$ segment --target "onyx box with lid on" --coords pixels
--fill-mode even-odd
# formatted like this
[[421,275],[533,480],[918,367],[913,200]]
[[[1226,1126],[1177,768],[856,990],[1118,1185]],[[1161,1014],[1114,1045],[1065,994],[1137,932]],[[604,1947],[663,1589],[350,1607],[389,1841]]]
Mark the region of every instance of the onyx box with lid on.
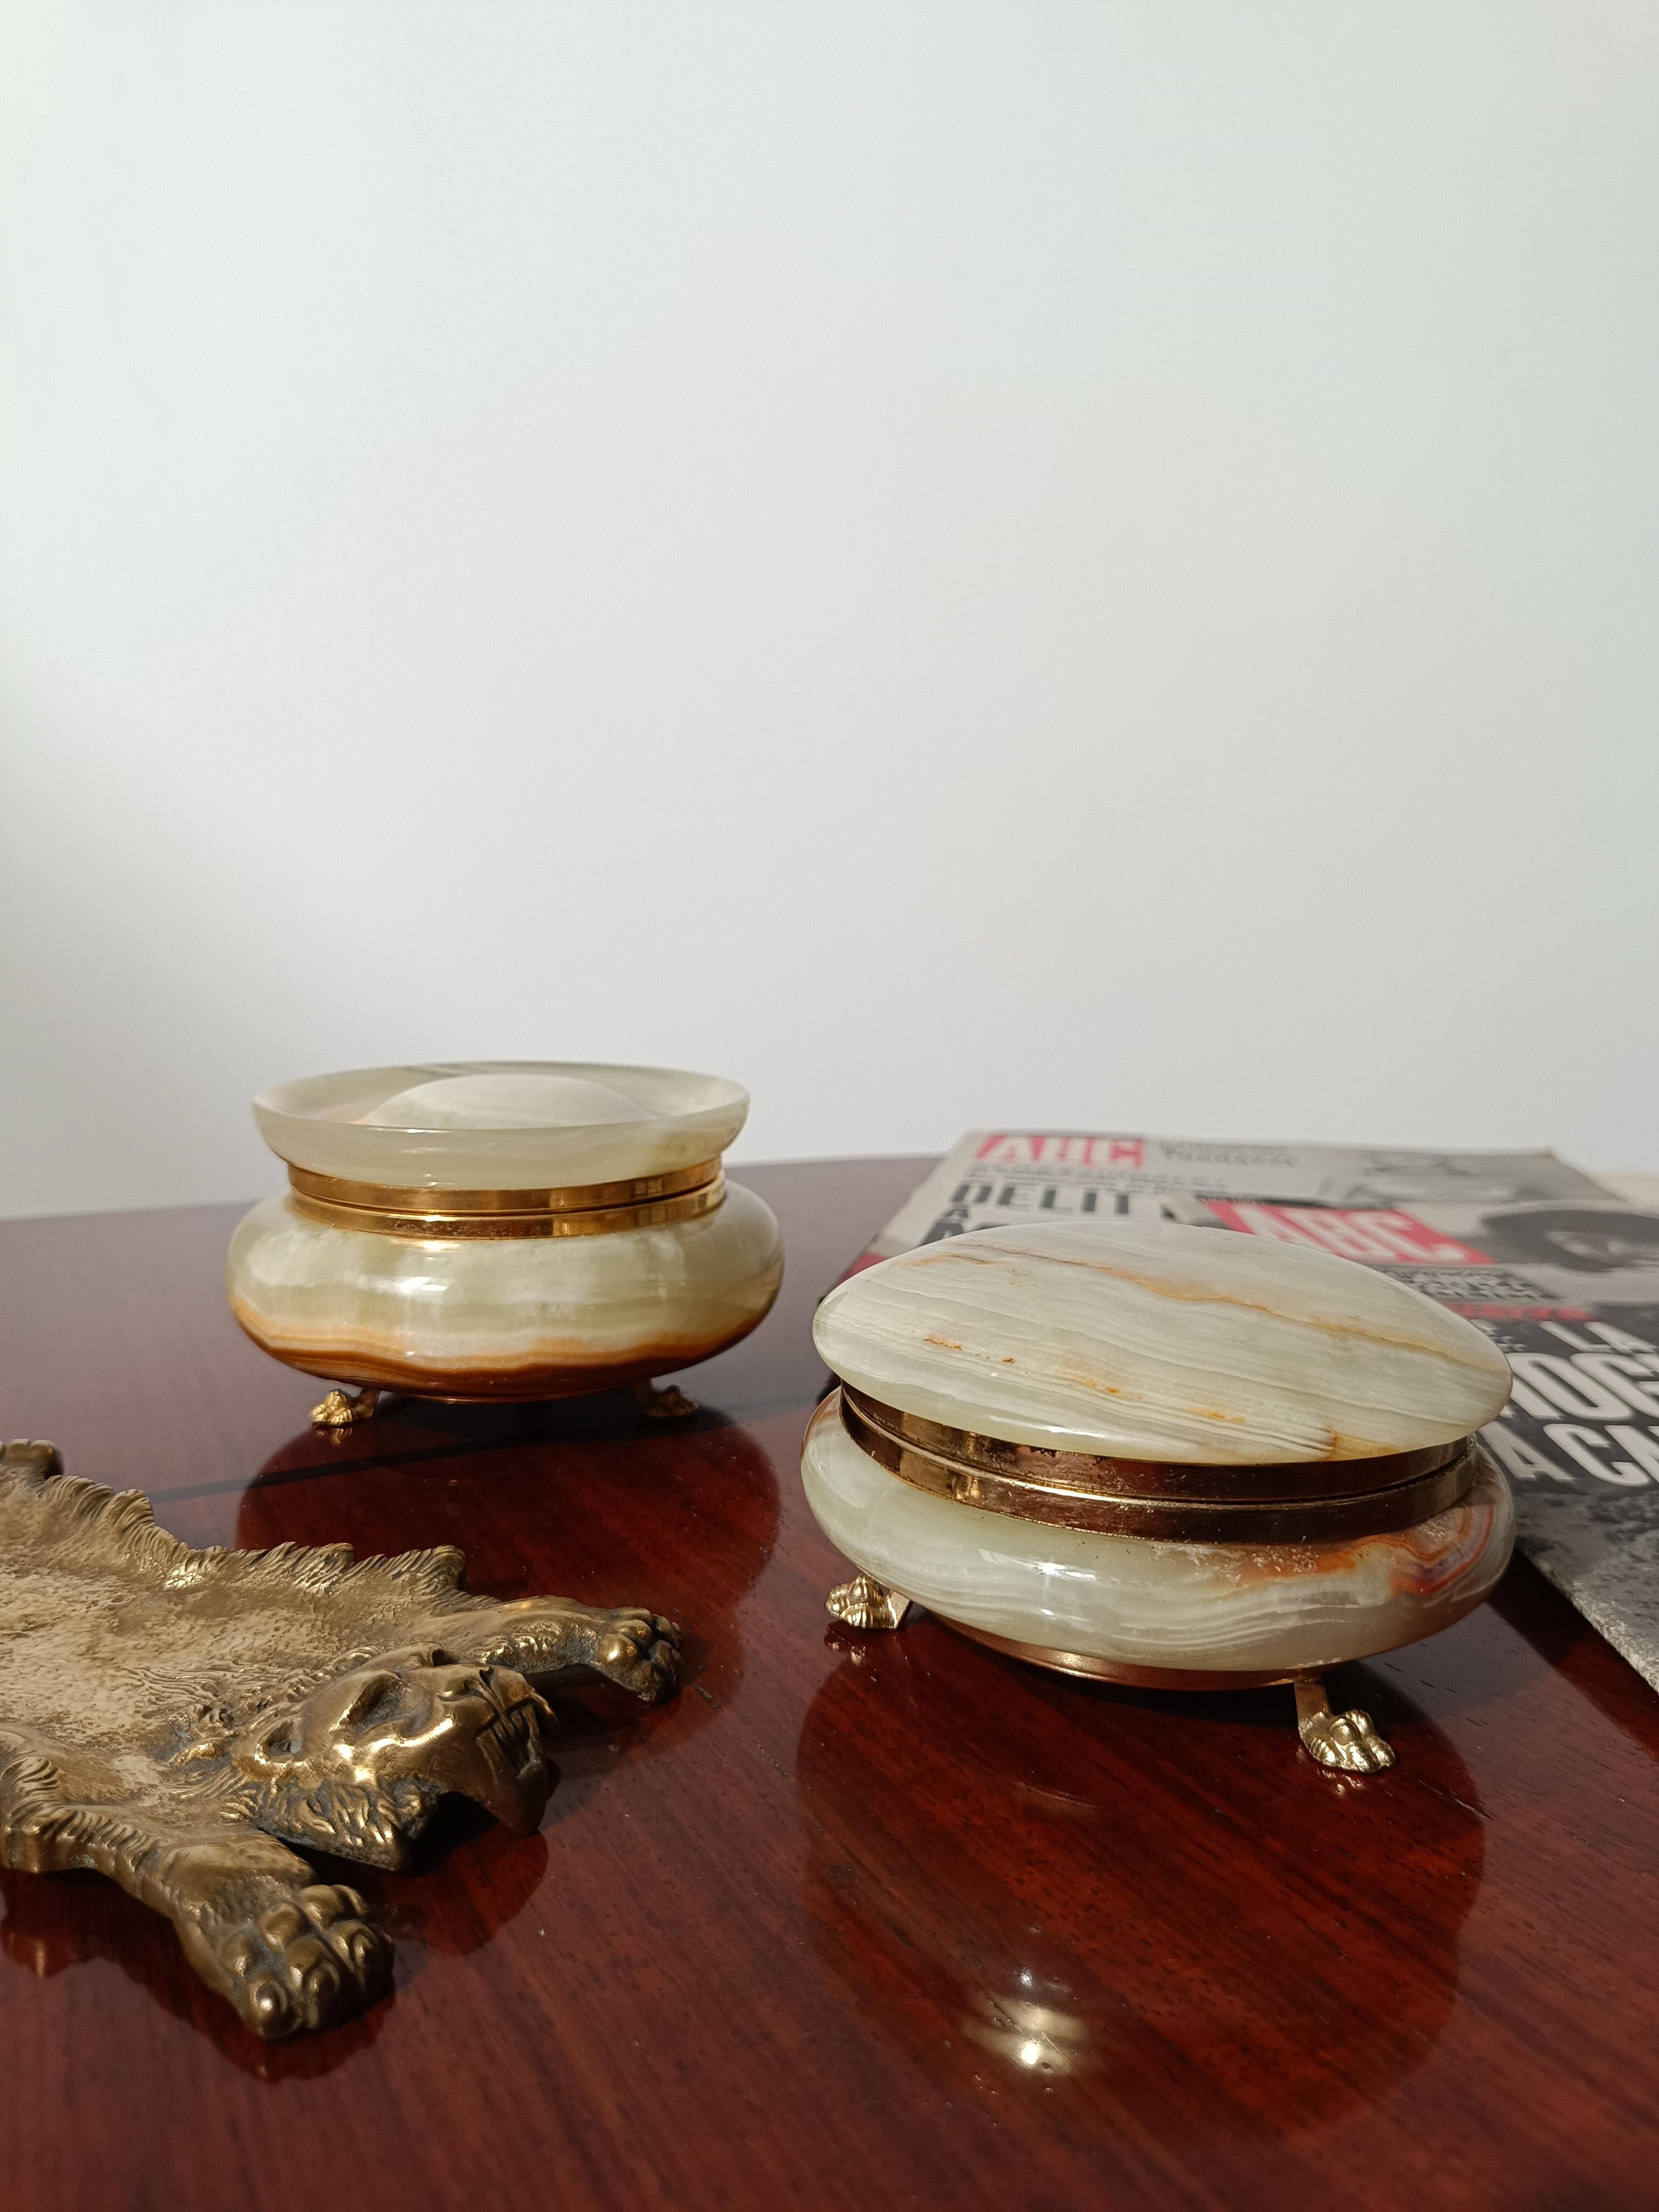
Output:
[[725,1182],[721,1157],[744,1122],[749,1097],[736,1083],[684,1071],[596,1064],[498,1061],[385,1067],[301,1079],[260,1093],[253,1106],[263,1136],[289,1166],[289,1190],[255,1207],[234,1232],[227,1274],[231,1310],[248,1335],[279,1360],[338,1384],[363,1385],[360,1396],[332,1390],[313,1417],[333,1426],[367,1418],[382,1389],[460,1401],[542,1400],[633,1384],[650,1411],[692,1410],[677,1393],[652,1393],[649,1380],[708,1358],[748,1334],[770,1309],[782,1274],[777,1221],[755,1194]]
[[1508,1364],[1478,1328],[1404,1285],[1356,1263],[1218,1230],[1133,1223],[988,1229],[924,1247],[853,1276],[823,1300],[813,1334],[839,1384],[817,1412],[803,1447],[803,1481],[814,1516],[860,1573],[830,1595],[830,1611],[855,1627],[897,1627],[914,1602],[983,1644],[1065,1673],[1171,1690],[1295,1684],[1303,1742],[1322,1765],[1363,1771],[1392,1764],[1390,1749],[1364,1712],[1332,1713],[1320,1678],[1327,1668],[1412,1643],[1454,1623],[1487,1596],[1510,1558],[1514,1525],[1509,1489],[1476,1434],[1508,1400]]

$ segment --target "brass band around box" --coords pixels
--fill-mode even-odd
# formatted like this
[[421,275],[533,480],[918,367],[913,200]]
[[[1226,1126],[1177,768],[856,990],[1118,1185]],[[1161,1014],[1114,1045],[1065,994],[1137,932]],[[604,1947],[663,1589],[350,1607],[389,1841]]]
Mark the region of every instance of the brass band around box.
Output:
[[674,1070],[581,1063],[486,1062],[398,1066],[314,1078],[273,1088],[254,1101],[261,1133],[289,1166],[289,1192],[255,1208],[237,1229],[228,1266],[231,1309],[247,1334],[279,1360],[335,1382],[362,1385],[362,1398],[331,1393],[315,1418],[338,1424],[365,1416],[383,1389],[454,1400],[537,1400],[635,1385],[708,1358],[752,1330],[775,1298],[783,1262],[776,1220],[758,1197],[725,1181],[720,1158],[747,1116],[747,1093],[725,1079]]
[[1459,1620],[1487,1595],[1509,1559],[1514,1528],[1510,1491],[1475,1435],[1508,1400],[1508,1364],[1478,1328],[1410,1288],[1353,1262],[1218,1229],[1058,1224],[976,1231],[893,1259],[842,1284],[820,1306],[814,1338],[841,1383],[812,1420],[802,1457],[807,1498],[823,1530],[861,1571],[830,1596],[830,1611],[857,1627],[897,1627],[914,1601],[977,1641],[1062,1672],[1152,1687],[1192,1689],[1294,1683],[1303,1741],[1321,1764],[1362,1771],[1392,1765],[1392,1753],[1365,1713],[1332,1714],[1320,1678],[1328,1668],[1411,1643]]

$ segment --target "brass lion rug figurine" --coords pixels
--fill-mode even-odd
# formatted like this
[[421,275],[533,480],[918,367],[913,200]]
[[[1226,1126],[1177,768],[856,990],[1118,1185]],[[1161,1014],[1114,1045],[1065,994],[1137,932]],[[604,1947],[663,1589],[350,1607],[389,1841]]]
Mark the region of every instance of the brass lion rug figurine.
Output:
[[94,1869],[172,1920],[193,1966],[258,2035],[274,2039],[334,2022],[373,2000],[389,1983],[391,1947],[351,1888],[319,1884],[292,1843],[398,1870],[442,1795],[459,1792],[521,1833],[537,1826],[550,1789],[540,1732],[551,1716],[532,1681],[589,1668],[651,1703],[668,1694],[679,1678],[678,1632],[671,1622],[638,1608],[606,1612],[550,1597],[499,1602],[463,1590],[464,1556],[453,1547],[356,1561],[349,1547],[197,1551],[155,1526],[147,1498],[65,1477],[52,1445],[27,1442],[0,1452],[0,1864],[35,1872]]

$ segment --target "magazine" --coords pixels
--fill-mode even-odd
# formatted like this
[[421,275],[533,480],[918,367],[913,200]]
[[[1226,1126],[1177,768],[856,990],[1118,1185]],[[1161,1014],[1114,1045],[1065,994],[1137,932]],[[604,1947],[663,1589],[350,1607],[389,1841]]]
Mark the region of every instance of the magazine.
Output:
[[1484,1329],[1509,1358],[1516,1381],[1510,1405],[1483,1433],[1516,1493],[1518,1546],[1649,1681],[1659,1688],[1659,1188],[1626,1178],[1627,1196],[1546,1152],[1451,1152],[1294,1144],[1225,1143],[1136,1134],[1024,1130],[969,1132],[884,1227],[858,1267],[981,1227],[1048,1218],[1163,1218],[1309,1246],[1376,1267],[1424,1292]]

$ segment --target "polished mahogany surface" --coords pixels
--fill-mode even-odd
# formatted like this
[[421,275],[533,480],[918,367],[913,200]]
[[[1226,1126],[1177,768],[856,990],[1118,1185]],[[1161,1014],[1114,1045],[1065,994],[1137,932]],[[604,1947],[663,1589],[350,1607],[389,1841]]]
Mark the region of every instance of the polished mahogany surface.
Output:
[[318,1387],[265,1359],[229,1321],[220,1278],[234,1207],[0,1224],[0,1429],[58,1441],[72,1471],[150,1493],[161,1523],[196,1543],[352,1542],[362,1553],[458,1543],[476,1589],[648,1602],[685,1624],[689,1666],[680,1697],[650,1712],[597,1687],[560,1698],[559,1782],[540,1835],[516,1838],[455,1806],[409,1878],[316,1863],[371,1893],[398,1937],[396,1992],[365,2017],[313,2039],[263,2046],[190,1973],[169,1927],[96,1877],[0,1875],[0,2201],[9,2212],[194,2212],[351,2205],[357,2212],[941,2204],[1011,2208],[1500,2205],[1523,2212],[1659,2204],[1659,1699],[1528,1567],[1517,1564],[1494,1604],[1436,1640],[1335,1679],[1386,1725],[1401,1764],[1383,1778],[1336,1779],[1299,1751],[1286,1690],[1206,1698],[1134,1692],[1056,1679],[981,1650],[923,1616],[896,1635],[859,1635],[827,1620],[823,1594],[845,1569],[805,1513],[795,1468],[802,1428],[825,1379],[809,1341],[812,1303],[921,1176],[921,1161],[739,1169],[783,1220],[789,1266],[781,1304],[753,1339],[686,1379],[705,1410],[684,1428],[647,1425],[623,1395],[517,1410],[398,1406],[366,1431],[319,1436],[305,1422]]

